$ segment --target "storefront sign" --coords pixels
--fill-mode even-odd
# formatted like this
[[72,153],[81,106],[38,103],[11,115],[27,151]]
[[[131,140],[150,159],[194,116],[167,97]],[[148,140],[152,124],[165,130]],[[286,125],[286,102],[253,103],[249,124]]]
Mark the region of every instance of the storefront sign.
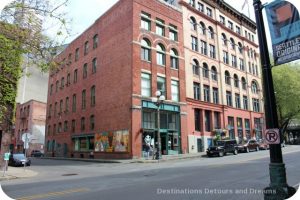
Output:
[[294,0],[285,1],[281,0],[277,0],[265,6],[266,9],[267,17],[269,25],[271,37],[272,42],[273,54],[275,65],[283,64],[300,58],[300,19],[299,14],[297,9],[292,2],[297,2]]

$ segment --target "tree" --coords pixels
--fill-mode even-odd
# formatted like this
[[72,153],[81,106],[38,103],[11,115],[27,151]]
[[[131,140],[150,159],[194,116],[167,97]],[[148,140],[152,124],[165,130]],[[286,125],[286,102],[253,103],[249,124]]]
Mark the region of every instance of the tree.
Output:
[[[63,7],[67,5],[68,0],[57,1],[47,0],[15,0],[9,4],[2,10],[0,18],[0,91],[0,138],[1,142],[0,163],[1,165],[3,162],[3,154],[9,150],[9,144],[11,143],[12,129],[16,95],[17,87],[17,83],[23,70],[21,66],[22,59],[22,55],[26,55],[28,61],[44,71],[57,66],[57,63],[54,62],[54,58],[55,54],[53,52],[57,46],[60,46],[69,35],[68,23],[66,19],[66,15],[63,10]],[[55,33],[50,38],[49,34],[50,30]]]

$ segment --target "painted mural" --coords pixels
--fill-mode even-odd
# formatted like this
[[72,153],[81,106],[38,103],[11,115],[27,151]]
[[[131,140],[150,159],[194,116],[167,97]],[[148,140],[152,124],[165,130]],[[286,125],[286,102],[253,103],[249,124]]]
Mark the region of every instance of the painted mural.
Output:
[[98,133],[95,134],[95,152],[128,152],[128,146],[129,134],[128,130],[120,130],[118,131],[114,131]]

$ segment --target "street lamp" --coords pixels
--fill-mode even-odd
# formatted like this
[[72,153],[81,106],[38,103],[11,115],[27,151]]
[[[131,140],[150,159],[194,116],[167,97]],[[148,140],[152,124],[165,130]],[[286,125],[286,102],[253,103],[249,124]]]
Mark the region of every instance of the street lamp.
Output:
[[[165,100],[165,96],[164,95],[163,96],[161,91],[156,91],[155,96],[156,94],[156,97],[152,97],[152,102],[155,103],[155,104],[157,108],[157,133],[158,133],[157,135],[158,145],[156,153],[156,159],[159,159],[161,156],[161,144],[160,127],[160,106],[163,102]],[[154,151],[155,149],[155,139],[154,141]],[[154,153],[153,155],[153,160],[154,158]]]

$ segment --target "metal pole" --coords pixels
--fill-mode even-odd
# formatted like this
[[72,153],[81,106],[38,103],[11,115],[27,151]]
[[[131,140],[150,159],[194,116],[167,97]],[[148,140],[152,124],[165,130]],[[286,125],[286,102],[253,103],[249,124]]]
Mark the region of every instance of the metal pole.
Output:
[[[257,26],[257,31],[259,43],[260,56],[261,60],[263,80],[264,94],[264,98],[266,129],[279,128],[274,89],[273,82],[271,67],[264,25],[262,13],[262,4],[260,0],[253,0],[253,5],[254,7]],[[264,198],[269,200],[270,199],[285,199],[291,197],[295,192],[295,188],[289,187],[287,183],[285,165],[282,158],[281,144],[270,144],[270,162],[269,166],[270,180],[270,186],[264,189]]]
[[158,122],[157,127],[158,131],[157,129],[158,135],[158,150],[157,148],[158,152],[158,159],[162,158],[161,157],[161,142],[160,127],[160,101],[157,105],[158,109],[157,110],[157,116]]

